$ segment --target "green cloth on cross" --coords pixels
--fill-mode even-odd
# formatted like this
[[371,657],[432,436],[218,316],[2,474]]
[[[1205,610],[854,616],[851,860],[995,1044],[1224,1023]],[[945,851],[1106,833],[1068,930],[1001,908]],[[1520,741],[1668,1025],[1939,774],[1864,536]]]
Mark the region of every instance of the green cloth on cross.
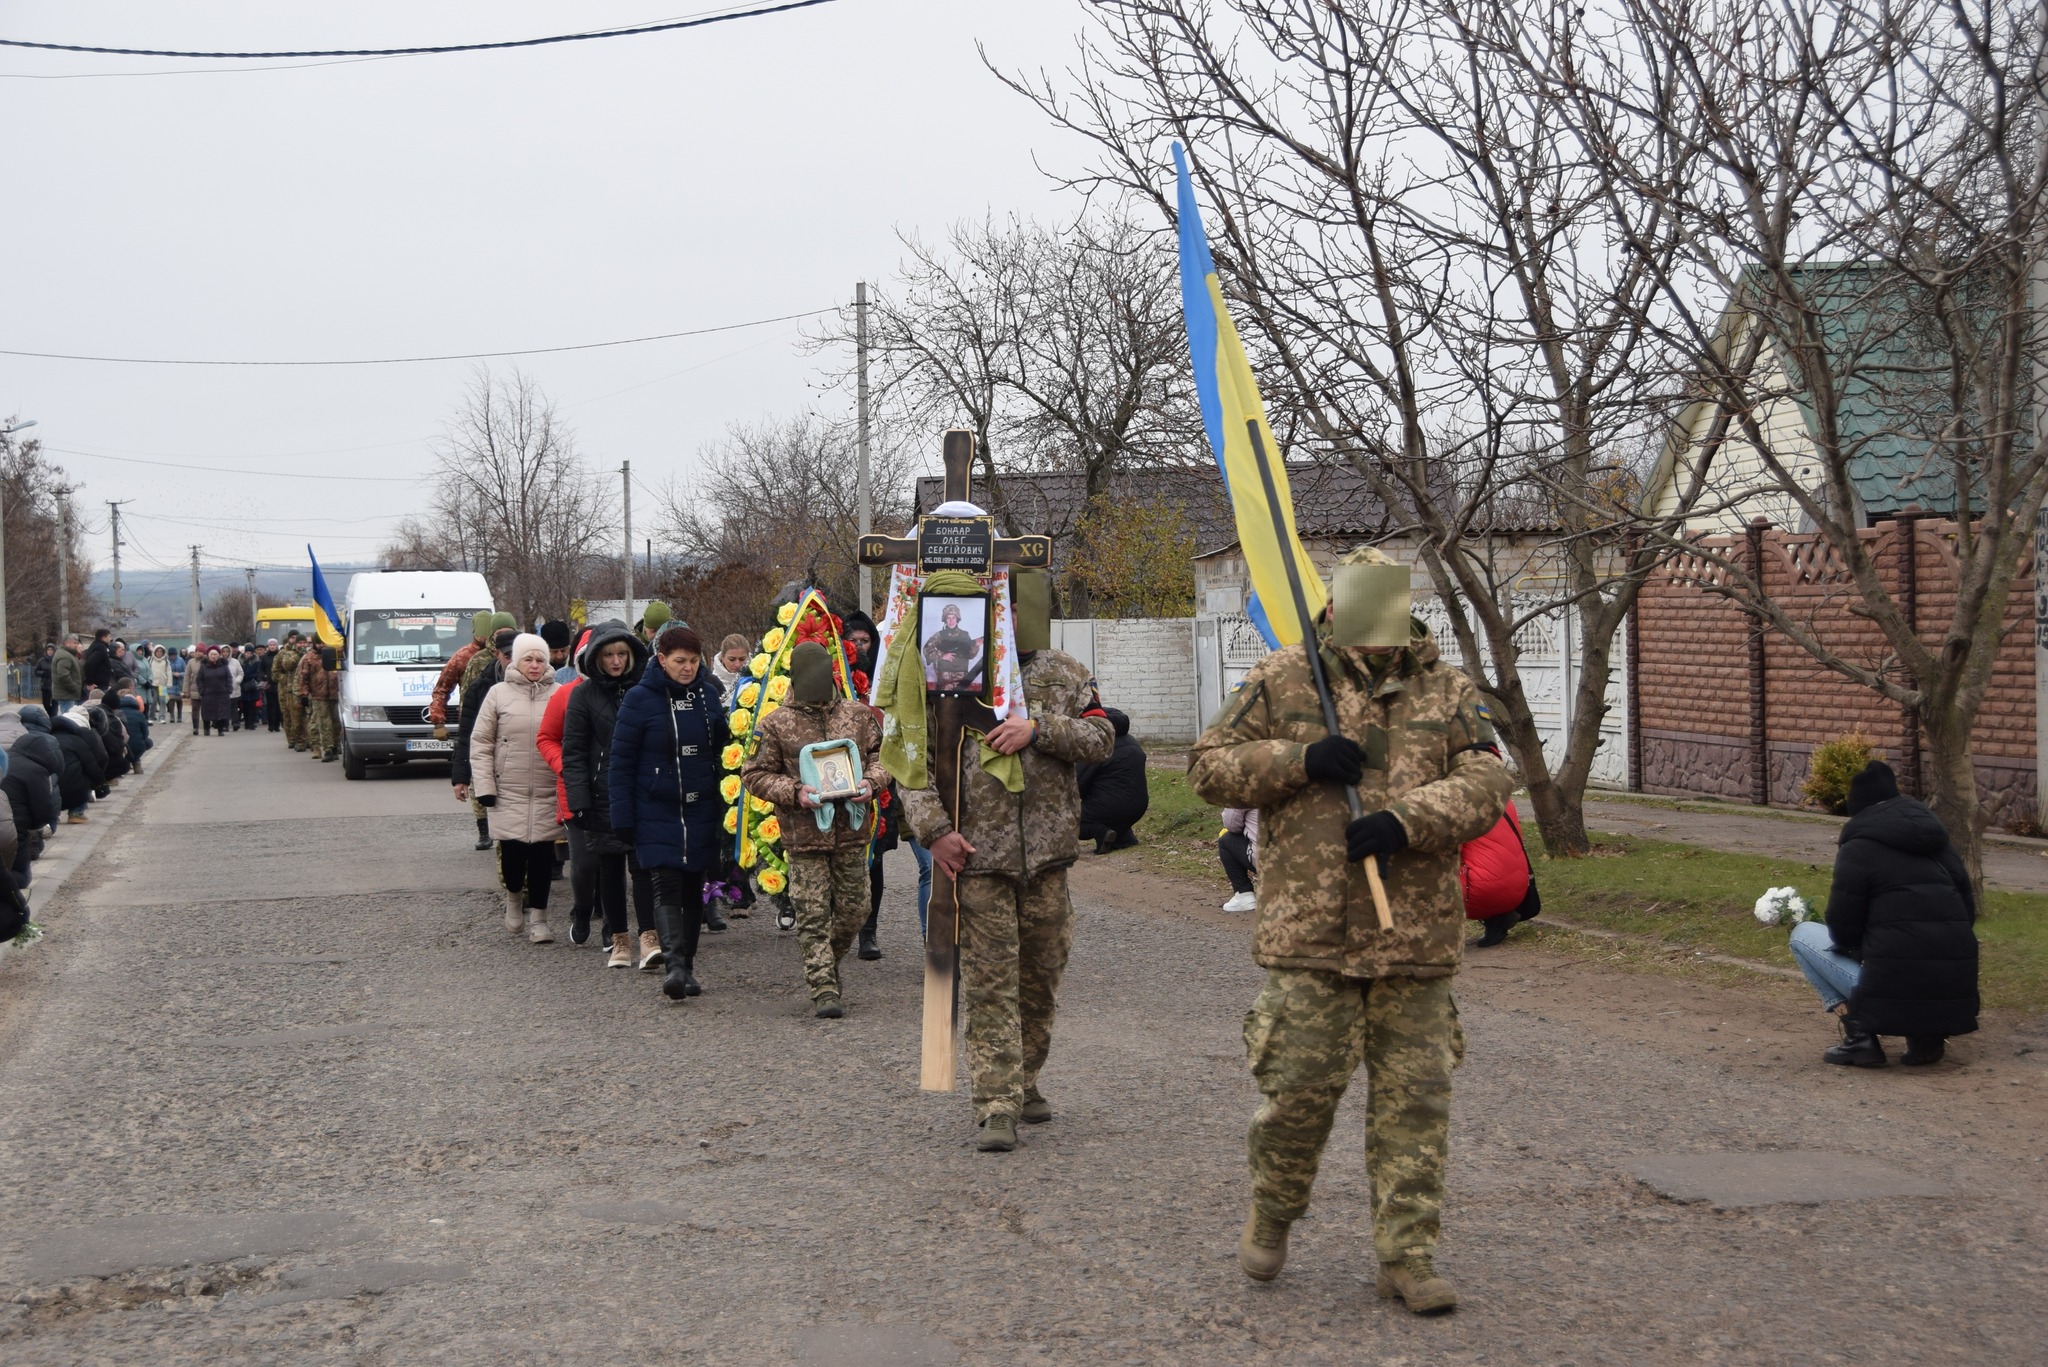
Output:
[[[903,788],[922,789],[929,787],[928,714],[922,657],[914,639],[889,651],[874,690],[874,704],[886,717],[881,755],[884,767]],[[1001,755],[982,738],[978,749],[982,769],[1014,793],[1024,790],[1021,760],[1017,755]],[[966,596],[984,592],[981,582],[969,572],[953,570],[935,572],[925,578],[918,597],[927,592],[943,596]],[[913,638],[919,617],[914,599],[906,619]],[[984,648],[992,655],[992,639]],[[993,636],[992,622],[985,629]]]

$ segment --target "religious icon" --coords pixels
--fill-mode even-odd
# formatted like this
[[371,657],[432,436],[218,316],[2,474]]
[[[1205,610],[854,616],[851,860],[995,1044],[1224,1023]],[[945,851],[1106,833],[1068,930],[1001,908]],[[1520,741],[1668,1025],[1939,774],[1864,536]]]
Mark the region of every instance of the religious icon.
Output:
[[927,687],[931,691],[984,696],[988,689],[988,596],[927,595],[919,601],[919,640]]
[[807,746],[806,750],[816,767],[817,779],[814,785],[820,801],[846,800],[858,795],[860,780],[856,755],[850,743],[842,741],[825,745]]

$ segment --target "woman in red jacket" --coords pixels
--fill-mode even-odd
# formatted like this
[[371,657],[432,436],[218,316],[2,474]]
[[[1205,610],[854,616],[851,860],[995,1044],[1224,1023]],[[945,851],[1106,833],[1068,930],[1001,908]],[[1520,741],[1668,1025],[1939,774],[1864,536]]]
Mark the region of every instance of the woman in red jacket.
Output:
[[1484,934],[1469,944],[1474,948],[1493,947],[1504,941],[1511,927],[1540,913],[1540,901],[1532,868],[1524,846],[1515,809],[1510,800],[1500,821],[1485,835],[1462,846],[1460,877],[1467,918],[1482,922]]

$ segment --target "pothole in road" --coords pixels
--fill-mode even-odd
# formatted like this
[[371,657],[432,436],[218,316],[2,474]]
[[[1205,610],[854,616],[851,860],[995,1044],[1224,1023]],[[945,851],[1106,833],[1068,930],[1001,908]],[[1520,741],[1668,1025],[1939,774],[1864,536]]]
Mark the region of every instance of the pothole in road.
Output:
[[1637,1158],[1628,1165],[1632,1175],[1663,1197],[1674,1201],[1707,1203],[1719,1210],[1784,1203],[1801,1204],[1894,1197],[1936,1197],[1948,1194],[1944,1185],[1860,1155],[1789,1150],[1656,1155]]
[[256,1310],[314,1300],[378,1296],[403,1287],[462,1280],[470,1274],[465,1264],[381,1260],[331,1267],[310,1267],[282,1270],[272,1259],[250,1257],[227,1263],[162,1272],[93,1278],[25,1290],[0,1309],[0,1340],[16,1335],[32,1336],[84,1317],[152,1306],[167,1311]]

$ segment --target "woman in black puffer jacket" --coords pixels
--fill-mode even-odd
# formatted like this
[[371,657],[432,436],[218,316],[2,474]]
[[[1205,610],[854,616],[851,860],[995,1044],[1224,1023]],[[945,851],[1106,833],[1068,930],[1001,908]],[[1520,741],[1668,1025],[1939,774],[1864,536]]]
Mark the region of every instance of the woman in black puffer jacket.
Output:
[[641,935],[637,966],[648,972],[665,964],[665,956],[653,918],[652,878],[632,857],[632,847],[611,829],[608,769],[620,698],[639,680],[648,659],[648,649],[623,622],[613,621],[596,626],[576,662],[581,679],[568,694],[563,721],[561,781],[573,831],[590,845],[598,864],[597,900],[610,950],[607,967],[632,968],[637,961],[627,927],[627,898],[630,883]]
[[1918,1066],[1941,1061],[1946,1037],[1976,1031],[1978,1004],[1978,945],[1972,928],[1977,908],[1969,875],[1938,816],[1918,800],[1900,795],[1892,769],[1876,760],[1853,779],[1848,804],[1850,819],[1841,831],[1825,926],[1810,921],[1794,927],[1790,944],[1796,962],[1841,1022],[1843,1041],[1823,1054],[1827,1063],[1879,1067],[1887,1061],[1878,1036],[1905,1036],[1909,1047],[1900,1062]]

